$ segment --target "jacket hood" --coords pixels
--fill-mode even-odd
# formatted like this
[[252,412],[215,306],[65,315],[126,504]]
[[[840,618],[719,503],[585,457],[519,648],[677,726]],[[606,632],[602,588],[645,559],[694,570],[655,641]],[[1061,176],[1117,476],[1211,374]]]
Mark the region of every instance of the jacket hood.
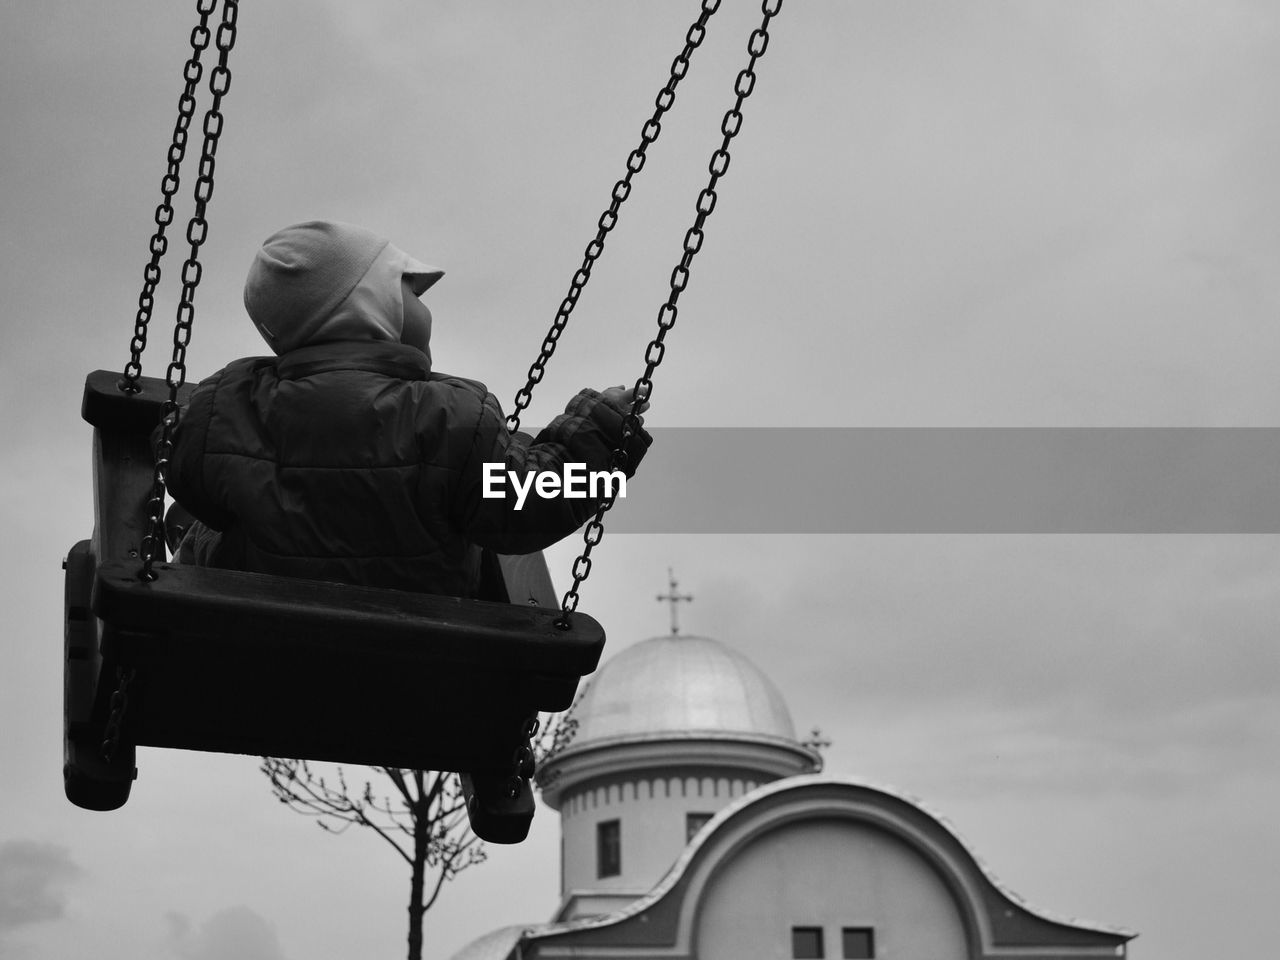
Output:
[[404,320],[402,281],[408,278],[415,293],[422,293],[443,275],[442,271],[419,262],[371,231],[347,224],[324,221],[313,221],[292,226],[270,236],[256,255],[245,283],[244,300],[250,319],[277,355],[308,345],[334,341],[401,341]]

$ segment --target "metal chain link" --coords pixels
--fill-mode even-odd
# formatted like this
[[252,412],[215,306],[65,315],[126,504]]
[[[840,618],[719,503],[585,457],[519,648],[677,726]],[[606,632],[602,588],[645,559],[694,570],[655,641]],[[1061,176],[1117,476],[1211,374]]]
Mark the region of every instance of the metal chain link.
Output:
[[626,173],[613,187],[610,205],[599,218],[595,237],[586,246],[582,263],[571,279],[570,286],[542,343],[540,354],[529,369],[526,385],[517,392],[512,412],[507,419],[508,430],[513,433],[519,429],[521,415],[531,401],[533,387],[543,379],[546,364],[553,354],[557,343],[604,247],[607,237],[617,223],[620,208],[631,192],[632,181],[645,164],[647,148],[660,136],[662,118],[674,103],[677,86],[688,70],[692,53],[702,44],[709,19],[719,8],[720,0],[703,0],[699,16],[686,32],[686,42],[680,53],[673,59],[669,78],[655,98],[655,111],[642,127],[640,144],[627,156]]
[[144,284],[139,297],[133,337],[130,343],[130,361],[126,364],[119,386],[123,392],[136,393],[140,390],[138,380],[142,373],[141,356],[146,347],[148,327],[154,303],[154,295],[161,276],[160,260],[168,250],[168,240],[165,232],[174,215],[172,200],[180,185],[180,172],[185,156],[189,125],[195,110],[195,94],[203,73],[201,55],[208,45],[211,36],[207,21],[217,5],[217,0],[198,0],[197,8],[200,18],[190,37],[192,53],[182,70],[186,85],[178,102],[178,114],[167,156],[167,171],[161,182],[162,200],[154,212],[156,230],[149,243],[150,259],[144,269]]
[[136,668],[130,668],[127,672],[122,668],[117,668],[117,685],[110,698],[110,712],[104,730],[104,739],[101,745],[101,757],[109,764],[113,761],[120,742],[124,719],[129,703],[129,689],[136,675]]
[[191,250],[182,270],[182,290],[175,323],[172,359],[166,371],[166,383],[170,391],[162,409],[162,434],[157,449],[152,491],[147,505],[149,517],[147,534],[142,543],[143,579],[155,579],[152,566],[157,554],[161,554],[163,505],[169,458],[172,451],[172,431],[178,416],[178,391],[185,382],[186,371],[185,358],[194,319],[194,297],[203,272],[199,259],[200,248],[207,236],[208,224],[204,214],[213,191],[216,152],[224,121],[220,103],[230,88],[231,75],[227,65],[235,39],[239,0],[224,0],[222,18],[214,40],[219,53],[218,65],[211,71],[209,86],[212,100],[204,118],[202,150],[195,190],[195,208],[185,234]]
[[532,744],[532,740],[540,728],[540,721],[536,715],[525,720],[522,730],[523,743],[513,752],[511,772],[507,779],[506,792],[510,799],[518,799],[526,782],[533,777],[535,766],[535,758]]
[[[770,22],[780,11],[783,0],[765,0],[762,4],[763,19],[760,26],[751,33],[747,45],[750,56],[747,66],[739,72],[734,84],[735,103],[725,114],[720,128],[723,138],[720,147],[713,152],[708,167],[711,179],[697,197],[695,222],[685,234],[681,259],[671,273],[669,294],[657,317],[658,332],[645,351],[646,368],[635,384],[633,405],[623,420],[621,439],[611,456],[611,469],[625,469],[628,464],[627,444],[640,428],[639,411],[652,395],[653,375],[665,355],[665,337],[675,324],[678,312],[677,303],[689,280],[691,262],[703,244],[705,223],[715,208],[717,198],[716,187],[729,168],[729,147],[741,128],[743,118],[742,107],[754,88],[756,80],[755,66],[768,47]],[[589,577],[592,564],[590,553],[603,537],[603,517],[616,501],[617,492],[611,489],[584,530],[584,548],[572,566],[573,584],[563,597],[561,615],[555,624],[562,629],[570,628],[570,614],[577,609],[580,585]]]

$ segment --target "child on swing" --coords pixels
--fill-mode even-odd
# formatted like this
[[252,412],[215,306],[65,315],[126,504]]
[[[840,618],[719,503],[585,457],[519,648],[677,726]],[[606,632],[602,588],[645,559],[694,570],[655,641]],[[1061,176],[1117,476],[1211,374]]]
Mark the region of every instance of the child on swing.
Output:
[[[537,437],[507,431],[500,405],[481,383],[432,371],[430,349],[432,314],[419,297],[443,275],[366,229],[337,222],[315,221],[293,225],[270,236],[257,253],[245,283],[244,302],[250,318],[276,356],[237,360],[198,385],[174,429],[167,483],[175,500],[199,521],[188,532],[178,559],[263,573],[472,597],[479,583],[481,546],[499,553],[533,553],[570,534],[595,512],[599,499],[527,496],[518,507],[511,483],[502,497],[486,496],[485,464],[501,464],[501,476],[521,477],[583,463],[588,471],[607,471],[635,392],[623,387],[581,391]],[[642,429],[628,441],[626,475],[631,476],[652,440]]]

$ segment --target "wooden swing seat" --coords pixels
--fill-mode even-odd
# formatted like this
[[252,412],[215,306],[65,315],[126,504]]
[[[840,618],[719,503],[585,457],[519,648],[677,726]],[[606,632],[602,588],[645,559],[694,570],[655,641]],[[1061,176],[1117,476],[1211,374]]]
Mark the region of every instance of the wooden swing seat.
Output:
[[559,611],[179,565],[155,564],[156,581],[140,581],[135,562],[113,561],[97,567],[93,590],[92,610],[107,626],[100,641],[104,658],[128,664],[147,676],[147,687],[130,699],[128,729],[135,744],[434,770],[510,772],[513,746],[506,738],[538,711],[559,711],[571,706],[579,677],[595,668],[599,632],[562,631],[551,623]]
[[[136,745],[464,772],[473,827],[481,838],[515,843],[526,835],[533,808],[526,775],[519,798],[507,789],[537,713],[567,709],[581,677],[596,669],[605,633],[593,618],[575,613],[570,631],[554,625],[559,616],[542,556],[487,558],[489,593],[495,600],[472,600],[158,562],[152,582],[141,579],[139,554],[153,467],[148,445],[167,388],[145,377],[141,394],[121,395],[114,374],[100,370],[87,379],[83,414],[95,426],[95,539],[75,544],[66,562],[66,787],[71,802],[94,809],[113,809],[127,801]],[[120,677],[129,676],[117,750],[109,763],[100,754]]]

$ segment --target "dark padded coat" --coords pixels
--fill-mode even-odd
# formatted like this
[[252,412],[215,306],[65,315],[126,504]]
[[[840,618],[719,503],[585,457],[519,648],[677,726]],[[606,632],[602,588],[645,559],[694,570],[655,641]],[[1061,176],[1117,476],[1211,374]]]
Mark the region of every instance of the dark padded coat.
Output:
[[[542,549],[571,533],[595,512],[595,499],[540,498],[531,490],[518,512],[510,482],[505,500],[482,497],[484,463],[495,462],[523,477],[532,471],[562,472],[565,463],[583,463],[589,471],[607,470],[624,417],[592,391],[582,391],[540,435],[509,434],[498,401],[478,382],[432,373],[427,355],[399,343],[346,341],[306,346],[281,356],[238,360],[198,385],[176,428],[168,477],[171,494],[198,519],[223,535],[212,560],[216,565],[265,573],[472,597],[478,581],[480,546],[502,553],[527,553]],[[651,442],[642,430],[627,448],[629,477]]]

